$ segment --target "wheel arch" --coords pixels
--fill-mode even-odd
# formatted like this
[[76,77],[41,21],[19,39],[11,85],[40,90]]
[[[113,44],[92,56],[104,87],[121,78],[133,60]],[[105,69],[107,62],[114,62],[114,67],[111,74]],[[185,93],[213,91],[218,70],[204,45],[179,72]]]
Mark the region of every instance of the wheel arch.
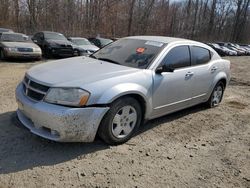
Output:
[[222,78],[216,83],[222,82],[223,84],[224,89],[225,89],[227,85],[227,81],[226,78]]
[[116,100],[123,97],[130,97],[128,96],[135,98],[140,104],[144,113],[144,117],[147,118],[150,113],[150,109],[152,108],[151,89],[135,83],[123,83],[125,84],[120,84],[113,87],[106,91],[107,92],[102,93],[100,97],[93,99],[94,100],[90,102],[92,103],[99,104],[110,104]]
[[228,82],[226,74],[227,73],[221,72],[218,74],[217,74],[209,90],[206,100],[208,100],[210,97],[213,91],[213,90],[217,83],[222,82],[224,86],[224,91],[226,87],[228,83]]
[[127,97],[129,97],[133,98],[138,101],[139,104],[141,108],[142,112],[142,121],[144,120],[146,113],[147,106],[145,98],[141,95],[137,93],[126,93],[128,94],[124,94],[116,98],[111,102],[113,102],[120,99]]

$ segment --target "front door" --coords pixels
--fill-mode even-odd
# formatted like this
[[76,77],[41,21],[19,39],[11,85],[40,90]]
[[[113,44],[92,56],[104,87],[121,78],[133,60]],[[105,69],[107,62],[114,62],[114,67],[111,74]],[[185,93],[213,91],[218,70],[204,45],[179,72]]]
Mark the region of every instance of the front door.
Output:
[[186,46],[179,46],[175,47],[169,51],[161,64],[171,65],[174,70],[173,72],[167,72],[159,74],[155,73],[154,77],[153,96],[152,103],[153,101],[153,111],[152,118],[158,117],[162,115],[170,113],[190,106],[192,97],[193,97],[194,79],[193,80],[194,74],[193,69],[191,65],[190,51],[189,46],[185,45]]

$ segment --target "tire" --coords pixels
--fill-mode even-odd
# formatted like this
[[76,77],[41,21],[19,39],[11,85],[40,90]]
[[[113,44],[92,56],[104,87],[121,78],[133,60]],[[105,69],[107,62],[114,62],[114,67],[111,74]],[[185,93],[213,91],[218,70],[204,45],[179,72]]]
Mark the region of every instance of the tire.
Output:
[[224,93],[225,86],[224,85],[222,81],[221,81],[219,82],[215,85],[215,86],[211,95],[208,101],[207,100],[207,105],[209,108],[213,108],[217,106],[221,103]]
[[44,49],[44,57],[48,58],[48,59],[52,57],[51,51],[48,49],[49,48],[45,46]]
[[101,139],[108,144],[112,145],[116,145],[124,143],[130,139],[135,133],[139,127],[142,121],[142,112],[141,107],[138,101],[135,99],[131,97],[126,97],[118,99],[111,104],[110,109],[104,117],[99,127],[98,134]]
[[35,58],[35,61],[41,61],[42,59],[42,57],[39,57]]
[[2,60],[6,59],[6,57],[2,49],[0,49],[0,60]]

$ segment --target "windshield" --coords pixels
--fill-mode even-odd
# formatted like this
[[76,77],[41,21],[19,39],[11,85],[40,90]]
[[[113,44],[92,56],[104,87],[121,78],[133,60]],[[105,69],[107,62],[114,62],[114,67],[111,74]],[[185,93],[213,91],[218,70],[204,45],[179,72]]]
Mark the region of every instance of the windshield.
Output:
[[217,48],[221,48],[221,46],[217,44],[213,44],[213,46]]
[[14,32],[12,30],[8,29],[0,28],[0,33],[7,32]]
[[29,37],[25,35],[21,34],[13,33],[3,33],[1,36],[1,41],[12,42],[25,42],[29,41]]
[[125,66],[143,69],[147,68],[148,66],[152,61],[165,45],[165,43],[144,40],[132,39],[121,39],[103,48],[91,56],[91,57],[107,61]]
[[45,38],[46,39],[61,40],[67,40],[65,36],[63,34],[59,33],[46,33],[44,34]]
[[91,43],[86,39],[73,39],[71,40],[74,44],[79,45],[91,45]]
[[113,40],[101,38],[99,38],[100,41],[102,46],[105,46],[113,42]]

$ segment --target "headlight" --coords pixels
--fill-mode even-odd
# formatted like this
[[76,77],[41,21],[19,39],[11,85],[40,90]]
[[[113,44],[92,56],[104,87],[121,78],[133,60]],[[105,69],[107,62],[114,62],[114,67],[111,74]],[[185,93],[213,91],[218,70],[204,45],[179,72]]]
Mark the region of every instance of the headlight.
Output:
[[78,88],[51,88],[48,92],[45,98],[45,101],[49,103],[65,105],[72,106],[81,107],[79,106],[84,106],[87,102],[90,94],[86,91]]
[[55,48],[53,47],[58,47],[58,44],[54,42],[50,42],[49,44],[48,42],[48,47]]
[[36,52],[41,52],[41,49],[39,48],[33,48],[33,51]]
[[11,52],[17,52],[19,50],[17,48],[13,47],[8,47],[4,49]]

